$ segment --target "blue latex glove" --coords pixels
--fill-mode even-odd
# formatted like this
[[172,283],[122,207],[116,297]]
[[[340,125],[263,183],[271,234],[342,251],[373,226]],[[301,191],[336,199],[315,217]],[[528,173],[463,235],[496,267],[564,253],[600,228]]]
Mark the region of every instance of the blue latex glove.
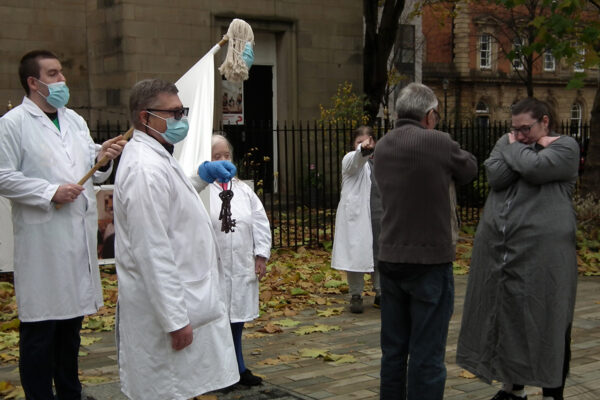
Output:
[[206,161],[199,166],[198,170],[198,174],[205,182],[211,183],[215,181],[215,179],[222,183],[226,183],[230,181],[236,174],[237,170],[234,164],[229,161],[223,160],[218,161],[211,161],[213,162]]

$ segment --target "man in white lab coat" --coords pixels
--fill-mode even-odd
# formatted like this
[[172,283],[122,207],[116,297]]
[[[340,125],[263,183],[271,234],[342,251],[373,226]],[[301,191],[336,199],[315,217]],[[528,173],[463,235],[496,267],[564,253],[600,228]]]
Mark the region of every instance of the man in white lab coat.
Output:
[[[39,50],[27,53],[21,60],[19,70],[21,83],[26,93],[22,103],[0,118],[0,195],[11,200],[14,231],[14,278],[20,323],[20,377],[27,399],[45,400],[54,398],[52,387],[53,380],[58,399],[81,399],[81,385],[78,378],[78,355],[81,323],[84,315],[95,313],[103,303],[97,259],[97,211],[93,183],[89,180],[83,185],[76,184],[97,161],[106,155],[111,160],[119,155],[126,142],[119,137],[95,146],[83,117],[64,107],[70,96],[60,61],[49,51]],[[101,182],[111,174],[111,165],[107,164],[105,169],[94,174],[93,181]],[[54,207],[58,204],[64,205],[59,210]]]
[[[237,382],[239,377],[227,310],[220,287],[221,268],[216,240],[209,216],[196,190],[172,154],[174,144],[184,139],[188,131],[187,110],[183,107],[174,84],[154,79],[139,82],[133,87],[130,98],[130,117],[135,128],[133,137],[123,153],[115,181],[114,208],[116,226],[115,253],[119,284],[117,326],[119,365],[122,391],[131,399],[188,399],[206,392],[229,386]],[[203,164],[205,175],[227,181],[235,175],[235,167],[227,161]],[[196,185],[205,187],[208,183],[196,177]]]

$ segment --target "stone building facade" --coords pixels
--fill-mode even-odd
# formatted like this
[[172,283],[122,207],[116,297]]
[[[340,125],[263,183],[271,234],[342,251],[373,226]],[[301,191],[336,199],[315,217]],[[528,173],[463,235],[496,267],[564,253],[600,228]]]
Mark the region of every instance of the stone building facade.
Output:
[[[245,19],[252,26],[255,36],[255,68],[260,79],[246,100],[266,102],[272,105],[267,114],[258,117],[273,120],[310,120],[319,118],[319,104],[327,104],[341,82],[350,81],[359,92],[362,88],[362,2],[358,0],[176,0],[169,1],[147,0],[57,0],[50,2],[27,0],[5,0],[0,7],[3,29],[0,39],[0,100],[4,103],[20,104],[23,94],[17,75],[18,62],[22,55],[33,49],[44,48],[54,51],[61,59],[71,92],[70,105],[90,121],[127,120],[127,105],[130,87],[139,80],[152,77],[175,81],[197,62],[224,34],[233,18]],[[216,57],[217,67],[225,54],[224,48]],[[221,84],[216,84],[215,99],[220,98]],[[215,107],[215,124],[220,120],[220,109]]]
[[[423,16],[423,34],[425,38],[423,68],[423,82],[434,89],[440,100],[440,112],[451,123],[484,125],[494,121],[510,121],[510,106],[527,95],[526,86],[518,76],[519,70],[503,55],[494,34],[498,28],[498,17],[491,8],[487,14],[481,10],[485,5],[472,3],[468,5],[464,3],[453,9],[426,9]],[[580,89],[566,89],[567,84],[574,74],[574,67],[554,58],[549,54],[543,54],[536,61],[533,68],[534,96],[548,102],[555,108],[558,120],[566,123],[581,124],[589,120],[599,76],[597,69],[586,71],[585,86]]]

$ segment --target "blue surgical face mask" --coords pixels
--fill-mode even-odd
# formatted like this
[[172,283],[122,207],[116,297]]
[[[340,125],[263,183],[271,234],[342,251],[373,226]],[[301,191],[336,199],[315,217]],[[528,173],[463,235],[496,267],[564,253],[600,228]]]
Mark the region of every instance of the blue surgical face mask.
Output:
[[183,116],[181,119],[177,120],[174,117],[166,118],[161,117],[149,111],[146,111],[150,114],[154,116],[162,119],[166,121],[167,127],[166,132],[160,132],[148,125],[144,124],[147,127],[151,129],[159,134],[169,143],[173,145],[183,140],[187,135],[189,129],[189,125],[187,117]]
[[244,49],[242,53],[242,58],[246,65],[249,70],[253,64],[254,60],[254,54],[252,46],[250,42],[246,42]]
[[68,103],[70,96],[69,89],[65,82],[58,82],[47,84],[43,82],[38,79],[35,79],[39,82],[47,86],[49,91],[49,95],[47,96],[43,95],[40,91],[36,91],[46,99],[47,103],[54,107],[58,109],[64,107]]

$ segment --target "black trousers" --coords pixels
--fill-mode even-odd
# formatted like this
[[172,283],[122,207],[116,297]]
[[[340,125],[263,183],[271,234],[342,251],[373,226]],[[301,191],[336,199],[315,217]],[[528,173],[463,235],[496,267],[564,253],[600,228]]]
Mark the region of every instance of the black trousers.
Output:
[[80,342],[80,333],[83,317],[78,317],[73,319],[63,320],[53,320],[34,322],[21,322],[20,327],[20,355],[19,366],[21,383],[27,400],[47,400],[54,399],[52,388],[52,381],[54,383],[58,400],[81,400],[81,384],[78,377],[78,357]]

